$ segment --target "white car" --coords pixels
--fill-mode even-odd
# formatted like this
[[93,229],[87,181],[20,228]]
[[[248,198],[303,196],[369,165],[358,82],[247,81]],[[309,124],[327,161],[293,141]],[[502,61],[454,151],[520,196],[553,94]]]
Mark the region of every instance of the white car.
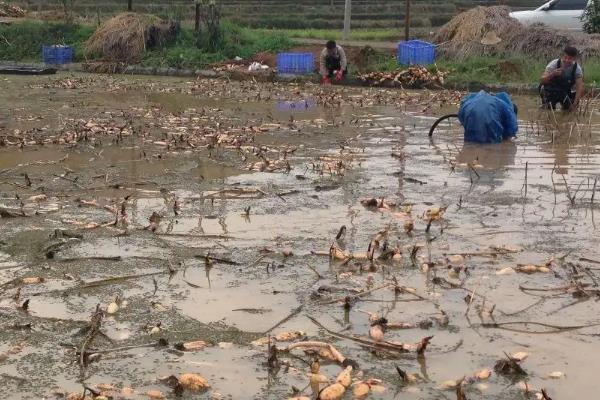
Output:
[[527,25],[535,23],[543,23],[553,28],[582,31],[584,26],[581,18],[590,0],[551,0],[535,10],[511,12],[510,16]]

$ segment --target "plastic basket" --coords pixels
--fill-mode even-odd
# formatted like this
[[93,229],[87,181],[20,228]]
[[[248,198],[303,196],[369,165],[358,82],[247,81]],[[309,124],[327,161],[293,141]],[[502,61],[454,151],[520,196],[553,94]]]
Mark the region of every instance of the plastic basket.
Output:
[[313,72],[315,68],[314,54],[310,53],[279,53],[277,57],[277,69],[278,73],[289,74],[308,74]]
[[431,43],[419,40],[409,40],[411,41],[400,42],[398,46],[398,63],[405,65],[417,64],[422,65],[433,64],[435,61],[435,46]]
[[43,62],[47,64],[65,64],[73,62],[74,52],[73,48],[70,46],[56,45],[51,46],[43,46],[42,53]]

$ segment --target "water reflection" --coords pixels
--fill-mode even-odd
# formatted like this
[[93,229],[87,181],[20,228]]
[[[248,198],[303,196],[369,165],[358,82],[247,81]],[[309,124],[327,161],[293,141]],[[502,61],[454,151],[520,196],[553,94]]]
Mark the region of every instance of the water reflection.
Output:
[[569,163],[569,156],[568,151],[569,147],[566,145],[562,145],[558,144],[558,145],[553,146],[552,151],[554,155],[554,164],[557,166],[556,173],[561,174],[568,174],[568,168],[566,167]]
[[460,165],[469,165],[464,170],[464,174],[469,176],[471,183],[482,178],[487,180],[487,182],[492,188],[502,184],[508,176],[508,167],[514,165],[518,147],[516,143],[510,139],[499,144],[486,144],[464,143],[463,147],[456,156],[456,162]]
[[515,164],[515,158],[517,151],[517,144],[510,139],[499,144],[484,145],[472,143],[464,143],[464,145],[456,157],[457,164],[468,164],[477,165],[487,169],[498,170]]
[[306,99],[286,101],[279,101],[276,105],[278,111],[283,112],[305,112],[315,107],[316,105],[316,100],[313,98]]

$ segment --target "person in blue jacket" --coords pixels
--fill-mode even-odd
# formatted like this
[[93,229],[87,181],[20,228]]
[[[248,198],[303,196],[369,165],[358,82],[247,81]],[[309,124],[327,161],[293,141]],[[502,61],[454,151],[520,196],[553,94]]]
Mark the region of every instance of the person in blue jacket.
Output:
[[518,131],[517,108],[513,103],[509,94],[505,92],[499,92],[495,96],[483,90],[477,93],[472,93],[466,96],[463,100],[460,107],[458,117],[464,128],[464,139],[466,142],[489,143],[499,143],[516,135]]

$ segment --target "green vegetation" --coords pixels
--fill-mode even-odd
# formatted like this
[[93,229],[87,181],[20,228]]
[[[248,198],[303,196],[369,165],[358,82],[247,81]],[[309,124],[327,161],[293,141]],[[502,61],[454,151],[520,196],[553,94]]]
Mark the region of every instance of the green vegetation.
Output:
[[[228,18],[237,24],[244,26],[255,28],[278,29],[343,29],[343,20],[338,17],[333,19],[321,18],[307,18],[301,15],[277,15],[275,16],[266,16],[250,18],[239,16],[228,16]],[[399,30],[403,28],[404,17],[380,19],[356,20],[353,17],[351,25],[353,29],[391,29],[395,28]],[[411,18],[411,27],[431,27],[431,22],[428,18],[415,16]]]
[[[222,49],[224,45],[225,33],[221,26],[221,14],[220,9],[217,5],[216,0],[196,0],[199,14],[199,31],[197,35],[197,47],[211,53],[215,53]],[[176,21],[181,21],[181,19],[176,19]]]
[[[191,69],[202,68],[208,64],[231,59],[237,56],[247,59],[260,52],[279,52],[293,47],[294,43],[290,38],[295,35],[293,30],[277,31],[248,29],[228,22],[222,22],[221,27],[223,38],[218,51],[210,52],[198,48],[198,39],[196,34],[191,28],[183,28],[177,39],[160,48],[147,51],[142,61],[143,66],[183,68]],[[34,62],[41,62],[41,49],[43,45],[54,44],[65,44],[73,46],[76,51],[76,60],[83,61],[83,45],[95,30],[92,25],[24,20],[18,23],[0,26],[0,60]],[[433,67],[452,71],[447,81],[451,83],[536,83],[548,60],[534,60],[530,58],[518,57],[507,59],[495,57],[478,57],[461,61],[441,60]],[[350,73],[397,70],[399,67],[394,56],[383,52],[372,52],[362,66],[350,65]],[[600,59],[587,59],[583,64],[586,84],[600,85]],[[363,36],[354,37],[364,39],[372,35],[392,34],[393,30],[366,31]],[[325,35],[336,38],[333,31],[310,31],[305,34],[321,38]]]
[[[529,58],[516,58],[506,59],[491,57],[481,57],[477,58],[473,58],[458,62],[448,61],[441,61],[436,64],[438,68],[452,71],[452,75],[447,78],[449,82],[505,83],[525,83],[534,84],[538,82],[547,64],[551,60],[536,60]],[[583,63],[584,73],[584,78],[586,85],[592,85],[596,86],[600,85],[600,60],[590,58]]]
[[[342,39],[342,31],[339,29],[256,29],[257,32],[279,35],[284,35],[293,38],[320,39],[330,39],[337,40]],[[351,40],[376,41],[398,41],[403,36],[404,31],[400,29],[390,28],[385,28],[381,29],[351,29]]]
[[588,33],[600,33],[600,0],[592,0],[588,5],[583,16],[584,30]]
[[[341,29],[343,25],[344,9],[344,0],[217,0],[224,19],[228,19],[241,26],[256,28],[299,29]],[[405,0],[362,0],[353,2],[352,11],[352,27],[360,29],[371,29],[378,28],[401,29],[404,23]],[[75,15],[93,20],[98,16],[103,19],[125,11],[127,7],[127,0],[10,0],[32,10],[63,10],[63,3],[67,4],[67,9]],[[413,0],[411,3],[412,27],[439,27],[460,12],[486,2],[471,0]],[[133,0],[134,12],[147,13],[183,21],[192,21],[194,16],[194,0]],[[531,8],[539,6],[541,0],[503,0],[500,4],[520,8]]]
[[[248,58],[261,51],[275,52],[285,50],[291,47],[293,43],[289,38],[283,35],[275,35],[239,27],[230,23],[221,23],[223,38],[220,49],[214,52],[208,52],[197,48],[198,40],[194,31],[184,27],[176,41],[167,44],[163,47],[147,51],[142,63],[146,66],[187,68],[200,68],[209,63],[222,61],[236,57]],[[83,46],[85,42],[93,33],[94,27],[90,25],[32,21],[24,21],[6,26],[0,26],[0,60],[36,62],[41,61],[41,49],[43,45],[56,44],[66,44],[74,47],[77,61],[83,61]]]
[[[343,27],[344,7],[344,0],[325,1],[321,0],[286,0],[274,1],[252,0],[217,0],[219,7],[222,11],[222,16],[242,26],[257,28],[279,28],[283,29],[296,28],[300,29],[311,28],[339,28]],[[358,28],[388,28],[397,27],[404,23],[404,0],[362,1],[353,3],[353,27]],[[103,19],[125,11],[128,3],[124,0],[79,0],[75,2],[70,0],[46,0],[42,2],[22,0],[12,0],[28,8],[46,10],[60,10],[64,8],[76,15],[93,19],[99,14]],[[133,0],[133,8],[135,12],[155,14],[160,17],[173,17],[179,20],[193,20],[194,12],[194,2],[190,0],[149,1]],[[412,7],[413,26],[429,26],[449,18],[457,13],[458,9],[454,3],[459,0],[445,1],[437,0],[434,4],[424,0],[414,0]]]
[[519,83],[537,83],[547,63],[523,58],[504,59],[492,57],[474,57],[461,62],[445,61],[441,61],[437,63],[437,67],[445,70],[449,70],[453,72],[448,78],[449,81],[453,81],[460,77],[460,81],[465,82],[492,83],[506,83],[510,82]]
[[[453,83],[475,83],[488,84],[493,83],[497,84],[514,83],[534,84],[538,82],[543,71],[550,60],[533,60],[529,58],[520,58],[476,57],[460,61],[438,60],[435,66],[429,67],[451,71],[446,82]],[[586,85],[600,86],[600,59],[588,59],[583,63],[584,73],[584,78]],[[372,64],[362,70],[366,72],[377,71],[392,71],[400,68],[397,63],[395,57],[381,55]]]
[[25,20],[25,21],[8,25],[0,25],[0,59],[14,61],[40,61],[41,55],[41,50],[43,45],[59,44],[66,44],[75,47],[76,59],[82,59],[82,51],[84,42],[91,36],[94,30],[93,26],[64,23],[49,23]]
[[221,24],[223,39],[221,49],[216,52],[203,52],[196,47],[197,41],[195,33],[189,29],[183,29],[175,43],[165,47],[147,52],[142,64],[148,66],[186,68],[200,68],[212,63],[231,59],[237,56],[247,59],[260,52],[277,52],[291,48],[293,43],[289,38],[283,35],[274,35],[263,32],[259,32],[246,28],[242,28],[233,24],[225,22]]

